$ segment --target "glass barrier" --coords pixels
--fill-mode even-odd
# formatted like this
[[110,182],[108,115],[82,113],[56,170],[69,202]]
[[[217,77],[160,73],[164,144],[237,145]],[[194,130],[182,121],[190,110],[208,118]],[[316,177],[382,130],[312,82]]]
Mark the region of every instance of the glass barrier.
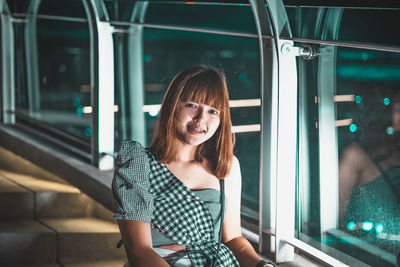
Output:
[[400,249],[400,138],[400,53],[320,45],[316,45],[319,56],[308,62],[299,59],[299,156],[298,192],[300,197],[297,204],[298,238],[337,258],[339,251],[372,266],[396,266],[396,256]]
[[149,8],[146,17],[145,23],[176,26],[180,26],[184,25],[186,27],[207,29],[212,30],[221,30],[257,34],[251,8],[248,1],[240,1],[243,3],[224,3],[223,1],[217,2],[209,2],[205,3],[200,2],[150,1]]
[[77,0],[67,1],[37,0],[31,0],[29,5],[33,5],[36,1],[36,3],[40,3],[40,8],[39,6],[38,14],[45,15],[49,15],[63,17],[70,17],[81,18],[86,19],[87,18],[84,7],[82,1]]
[[[400,33],[394,25],[397,25],[398,18],[400,14],[400,8],[376,8],[372,9],[362,8],[347,8],[339,7],[287,6],[286,9],[294,38],[329,41],[336,41],[359,44],[363,44],[398,47],[400,46]],[[332,35],[327,28],[332,24],[338,31],[337,35]],[[284,37],[291,37],[286,35]]]
[[105,5],[110,21],[114,22],[116,21],[131,22],[132,13],[134,8],[134,7],[138,1],[119,0],[113,1],[115,0],[104,0]]
[[[73,136],[82,141],[90,144],[91,132],[91,98],[90,75],[89,30],[81,0],[65,2],[65,8],[61,8],[62,3],[51,1],[31,1],[30,11],[34,13],[51,15],[56,17],[46,17],[40,16],[36,19],[27,15],[24,22],[15,24],[16,40],[16,103],[17,115],[29,122],[49,126],[57,131]],[[61,16],[80,18],[79,20],[59,19]]]
[[26,13],[29,7],[31,0],[6,0],[6,1],[11,13]]

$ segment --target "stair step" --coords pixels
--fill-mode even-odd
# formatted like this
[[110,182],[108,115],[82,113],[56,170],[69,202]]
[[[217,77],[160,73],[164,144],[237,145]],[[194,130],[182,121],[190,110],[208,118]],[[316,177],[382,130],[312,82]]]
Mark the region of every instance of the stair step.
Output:
[[0,219],[8,219],[17,218],[21,219],[28,218],[33,218],[34,214],[34,194],[30,191],[11,181],[0,174]]
[[14,263],[8,264],[4,264],[2,263],[1,267],[62,267],[64,266],[56,263],[52,264],[18,264]]
[[36,220],[30,219],[25,219],[21,220],[0,220],[0,255],[1,263],[5,265],[10,264],[17,267],[16,263],[21,264],[38,264],[42,265],[47,264],[56,264],[57,246],[56,233]]
[[0,207],[0,218],[32,218],[36,215],[36,218],[78,217],[84,217],[89,215],[92,201],[78,189],[70,185],[62,184],[55,182],[43,180],[27,175],[13,173],[4,170],[0,170],[0,186],[2,187],[0,197],[1,202]]
[[110,222],[94,218],[64,218],[62,219],[41,219],[42,222],[58,232],[59,244],[59,261],[64,262],[72,261],[79,262],[86,262],[109,260],[125,260],[125,252],[123,248],[116,248],[116,245],[121,238],[118,227],[115,223]]
[[104,260],[102,261],[95,261],[85,262],[67,261],[63,261],[61,262],[64,267],[123,267],[127,260]]
[[50,191],[69,193],[80,193],[80,190],[75,187],[71,185],[63,184],[51,181],[44,180],[40,179],[27,175],[11,172],[4,170],[0,170],[0,174],[5,177],[27,188],[30,190],[35,192]]

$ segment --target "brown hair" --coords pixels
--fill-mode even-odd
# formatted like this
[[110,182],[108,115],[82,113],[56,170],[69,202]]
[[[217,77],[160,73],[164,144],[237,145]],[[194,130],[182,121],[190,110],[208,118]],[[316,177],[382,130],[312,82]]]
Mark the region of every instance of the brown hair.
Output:
[[167,90],[164,96],[153,139],[150,148],[157,160],[164,163],[170,163],[175,157],[174,142],[177,139],[175,119],[177,114],[177,110],[181,103],[191,101],[208,105],[214,107],[220,111],[220,125],[212,137],[197,147],[195,154],[195,160],[201,162],[206,158],[211,165],[212,169],[214,175],[219,178],[225,178],[229,173],[233,158],[233,143],[234,137],[231,130],[232,126],[230,113],[228,92],[226,80],[224,73],[216,68],[199,65],[191,67],[181,71],[174,77]]

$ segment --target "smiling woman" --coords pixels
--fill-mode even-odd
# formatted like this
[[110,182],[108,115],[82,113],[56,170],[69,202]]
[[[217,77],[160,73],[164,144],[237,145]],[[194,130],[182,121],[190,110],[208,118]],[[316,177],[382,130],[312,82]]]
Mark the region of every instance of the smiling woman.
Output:
[[118,221],[130,266],[240,266],[273,266],[272,262],[262,259],[255,251],[249,242],[241,235],[240,212],[241,177],[239,162],[233,154],[233,139],[230,115],[228,91],[224,73],[218,69],[202,66],[195,66],[182,71],[177,74],[169,86],[163,100],[154,138],[150,148],[143,148],[138,142],[124,141],[118,154],[113,183],[113,191],[115,203],[114,216]]
[[212,107],[207,105],[195,103],[182,103],[180,108],[178,109],[176,122],[177,126],[177,130],[178,138],[189,145],[199,145],[213,136],[219,126],[220,122],[219,111]]
[[[195,127],[200,125],[199,119],[203,120],[209,118],[212,127],[216,123],[217,128],[212,133],[209,128],[205,135],[206,139],[199,143],[199,147],[195,153],[195,160],[201,162],[203,158],[209,158],[217,177],[226,177],[233,157],[233,138],[231,130],[232,127],[229,106],[229,99],[227,86],[225,76],[220,70],[201,66],[196,66],[182,71],[177,74],[169,86],[167,91],[164,97],[154,137],[151,146],[157,159],[164,163],[169,163],[173,158],[176,153],[174,149],[176,145],[173,140],[178,138],[178,131],[177,127],[178,123],[184,123],[179,119],[187,113],[181,111],[192,110],[192,117],[188,114],[187,119],[190,126]],[[216,116],[203,116],[204,108],[218,111],[218,121]],[[202,128],[207,126],[202,120]],[[189,108],[188,104],[194,104]],[[182,125],[185,129],[188,125]],[[208,142],[203,142],[209,138]]]

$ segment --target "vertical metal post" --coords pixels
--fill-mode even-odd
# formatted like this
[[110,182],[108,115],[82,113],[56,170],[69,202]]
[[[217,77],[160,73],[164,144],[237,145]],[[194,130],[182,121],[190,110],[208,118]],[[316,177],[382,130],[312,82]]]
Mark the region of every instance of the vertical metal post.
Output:
[[265,38],[270,32],[268,14],[263,0],[250,0],[259,40],[260,66],[260,85],[261,109],[260,158],[259,207],[259,252],[275,252],[275,241],[273,236],[269,236],[264,234],[265,229],[271,230],[275,226],[276,190],[275,192],[276,182],[276,153],[277,115],[276,111],[277,85],[277,64],[274,40]]
[[319,131],[320,183],[320,204],[321,236],[323,239],[325,230],[337,227],[338,209],[338,148],[336,126],[335,127],[336,112],[334,100],[334,95],[336,91],[335,58],[336,57],[335,48],[327,46],[328,47],[321,47],[319,51],[318,86],[319,112],[318,126]]
[[[320,226],[322,242],[324,243],[325,236],[325,232],[330,229],[338,227],[339,219],[338,221],[339,207],[338,209],[339,195],[338,166],[338,143],[337,130],[335,125],[336,117],[336,110],[334,100],[334,96],[336,92],[336,47],[332,46],[322,46],[319,51],[318,85],[319,105],[319,141],[320,163]],[[325,24],[322,33],[322,38],[333,40],[337,39],[343,9],[334,9],[327,11]]]
[[[146,145],[146,128],[143,110],[144,100],[144,73],[143,50],[143,26],[139,25],[133,25],[129,27],[128,38],[128,55],[129,85],[128,89],[129,101],[129,114],[130,119],[127,124],[130,130],[130,139],[138,141],[145,145]],[[149,1],[144,2],[136,2],[135,6],[132,13],[131,22],[143,23]]]
[[280,48],[279,55],[279,86],[278,109],[278,128],[277,181],[276,192],[277,196],[276,221],[276,262],[285,262],[293,260],[294,256],[294,247],[285,242],[294,238],[295,234],[295,207],[296,203],[295,198],[296,172],[297,140],[297,104],[298,100],[297,95],[297,75],[296,56],[290,52],[293,47],[293,42],[283,41],[278,42]]
[[39,66],[38,57],[37,34],[37,14],[41,1],[41,0],[35,1],[30,1],[27,14],[25,26],[25,41],[26,61],[27,83],[27,87],[29,106],[28,104],[29,112],[39,112],[41,104],[41,99],[39,81]]
[[271,173],[271,179],[276,181],[276,187],[271,190],[275,190],[276,197],[275,218],[275,236],[276,262],[282,262],[291,261],[294,257],[294,248],[284,241],[290,240],[294,238],[295,219],[295,194],[297,139],[297,80],[296,55],[291,49],[294,42],[281,41],[279,36],[284,35],[291,38],[291,32],[288,19],[284,5],[282,0],[270,0],[267,5],[273,28],[275,40],[275,58],[276,69],[274,78],[277,80],[273,85],[273,92],[276,92],[272,100],[276,105],[272,107],[272,111],[277,113],[272,118],[277,120],[272,125],[276,128],[276,132],[272,132],[271,138],[272,142],[276,147],[276,154],[270,156],[277,158],[273,161],[276,166],[271,166],[271,169],[275,168],[275,172]]
[[100,170],[108,170],[113,168],[114,162],[113,154],[114,152],[114,51],[112,34],[113,28],[110,23],[104,3],[99,0],[83,0],[83,2],[88,19],[90,38],[90,55],[91,77],[92,101],[92,163],[100,168]]
[[14,69],[14,34],[13,29],[12,18],[6,0],[0,0],[1,32],[1,67],[2,77],[1,100],[1,119],[2,123],[9,124],[15,124],[15,83],[14,79],[15,74]]

